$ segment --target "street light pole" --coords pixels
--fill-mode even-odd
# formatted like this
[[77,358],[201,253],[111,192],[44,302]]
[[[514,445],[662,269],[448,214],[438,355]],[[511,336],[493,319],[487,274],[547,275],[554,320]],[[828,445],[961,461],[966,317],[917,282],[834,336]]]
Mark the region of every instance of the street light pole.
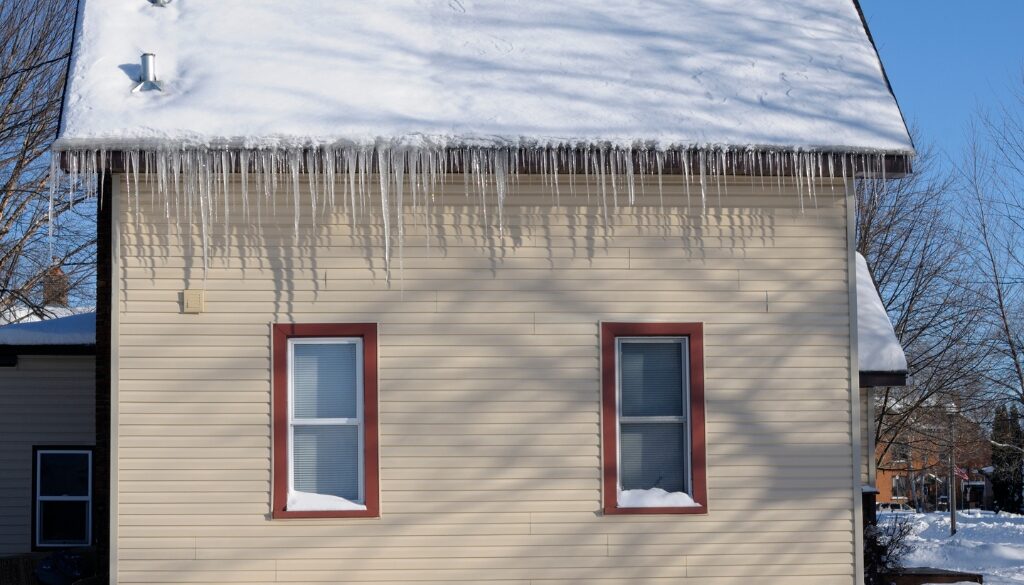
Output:
[[955,436],[956,422],[956,405],[954,403],[950,405],[950,439],[949,460],[950,464],[949,471],[948,496],[950,517],[950,536],[956,535],[957,530],[956,505],[956,495],[955,482],[956,476],[955,469],[955,446],[956,440]]
[[957,529],[956,504],[957,502],[955,484],[956,475],[955,474],[955,464],[954,447],[955,443],[951,443],[949,458],[950,460],[949,484],[950,522],[950,536],[956,535]]

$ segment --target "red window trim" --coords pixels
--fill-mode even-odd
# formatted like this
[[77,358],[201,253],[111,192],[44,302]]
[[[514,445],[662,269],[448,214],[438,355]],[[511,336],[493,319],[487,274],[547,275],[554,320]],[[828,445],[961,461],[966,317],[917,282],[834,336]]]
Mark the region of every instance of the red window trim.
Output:
[[[708,513],[707,496],[703,351],[703,326],[699,323],[611,323],[601,323],[601,354],[602,400],[601,417],[603,510],[606,515],[637,514],[704,514]],[[687,337],[689,341],[690,383],[690,408],[689,425],[690,431],[692,488],[690,496],[699,506],[685,507],[619,508],[617,504],[618,485],[617,452],[617,440],[616,341],[617,337]]]
[[[273,458],[272,517],[276,519],[289,518],[334,518],[379,517],[380,499],[379,478],[377,328],[376,323],[347,323],[343,324],[274,324],[272,332]],[[364,445],[364,489],[366,510],[342,511],[286,511],[289,480],[288,457],[288,340],[294,338],[314,338],[318,337],[361,337],[363,341],[363,373],[364,395],[363,401]]]

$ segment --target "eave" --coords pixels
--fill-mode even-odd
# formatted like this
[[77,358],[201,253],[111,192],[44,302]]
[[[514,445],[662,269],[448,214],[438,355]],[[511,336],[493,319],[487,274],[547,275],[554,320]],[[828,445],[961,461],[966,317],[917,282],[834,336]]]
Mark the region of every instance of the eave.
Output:
[[[671,150],[678,155],[665,157],[661,173],[667,175],[691,174],[711,157],[721,157],[721,174],[730,176],[761,177],[777,176],[784,177],[805,176],[806,170],[786,160],[794,154],[807,154],[835,161],[835,168],[820,175],[838,178],[867,176],[897,180],[913,173],[913,156],[908,153],[877,153],[855,150],[810,150],[794,148],[767,147],[752,149],[743,147],[678,148]],[[195,149],[188,147],[154,145],[135,150],[123,149],[103,150],[80,143],[73,147],[62,147],[59,142],[56,151],[61,169],[66,172],[70,170],[71,151],[79,157],[82,151],[95,150],[97,159],[95,169],[108,173],[151,172],[145,154],[161,151]],[[587,159],[587,151],[565,147],[538,147],[537,150],[547,153],[562,151],[563,171],[571,166],[583,169]],[[469,148],[450,147],[442,150],[447,173],[470,172],[461,155]],[[748,152],[782,154],[784,163],[781,167],[770,169],[759,163],[756,157],[747,157]],[[522,160],[509,171],[522,175],[551,173],[539,163]],[[650,163],[642,159],[650,156],[636,148],[632,152],[633,172],[637,174],[651,174]],[[202,147],[211,152],[258,152],[268,149],[227,146]],[[306,153],[320,150],[324,147],[275,148],[281,152],[301,151],[303,158]],[[509,147],[482,147],[489,150],[498,150]],[[370,172],[376,172],[376,162],[371,158],[374,167]],[[241,171],[236,165],[231,168],[233,172]],[[610,160],[605,166],[610,169]],[[689,168],[685,163],[688,156]]]
[[859,374],[859,386],[863,388],[888,387],[901,387],[906,386],[908,377],[907,372],[879,372],[861,371]]

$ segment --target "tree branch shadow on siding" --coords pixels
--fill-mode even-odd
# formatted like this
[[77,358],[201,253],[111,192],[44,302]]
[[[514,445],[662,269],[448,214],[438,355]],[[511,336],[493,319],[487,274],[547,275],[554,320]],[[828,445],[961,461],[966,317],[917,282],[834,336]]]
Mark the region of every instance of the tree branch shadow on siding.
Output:
[[[357,225],[347,245],[337,245],[327,233],[349,230],[346,218],[329,218],[296,238],[288,228],[271,234],[240,224],[230,230],[232,241],[211,237],[211,273],[221,270],[219,257],[242,274],[241,292],[260,292],[244,283],[246,275],[273,282],[271,310],[258,310],[258,321],[380,321],[382,359],[397,361],[396,339],[432,336],[431,327],[449,326],[466,355],[427,352],[407,376],[381,370],[381,435],[419,437],[422,441],[381,444],[382,467],[412,469],[398,458],[447,469],[458,457],[472,457],[446,479],[382,480],[383,514],[405,517],[402,527],[377,521],[318,521],[318,531],[359,538],[354,526],[366,526],[399,542],[408,535],[446,535],[446,515],[456,513],[510,514],[496,530],[509,534],[545,534],[572,538],[628,543],[641,558],[648,547],[662,547],[663,532],[698,535],[704,544],[746,538],[751,546],[778,542],[840,555],[841,542],[820,542],[845,529],[849,515],[837,513],[835,499],[851,500],[849,478],[823,477],[814,468],[849,468],[849,421],[823,421],[801,409],[803,390],[811,390],[796,356],[772,358],[770,338],[782,326],[790,338],[836,333],[843,324],[819,325],[802,313],[776,313],[788,320],[740,329],[705,302],[698,312],[671,298],[674,282],[698,282],[679,272],[638,285],[633,270],[651,279],[676,260],[688,270],[717,270],[722,261],[758,258],[751,250],[776,246],[779,215],[755,208],[709,206],[706,210],[650,203],[611,213],[608,226],[595,202],[568,201],[556,212],[542,204],[507,205],[504,236],[483,222],[480,207],[447,194],[424,217],[431,225],[431,252],[418,231],[406,238],[406,273],[398,272],[395,254],[390,285],[381,258],[383,231],[379,224]],[[673,321],[682,319],[708,322],[707,384],[709,517],[632,519],[638,532],[623,532],[623,519],[600,519],[598,321],[603,320]],[[208,448],[257,444],[247,430],[269,425],[269,380],[237,380],[237,388],[264,389],[266,413],[247,415],[236,437],[209,436]],[[613,300],[592,295],[574,280],[560,280],[564,270],[623,270],[613,282],[624,287]],[[406,322],[401,304],[422,302],[422,292],[444,293],[445,311],[435,295],[433,320]],[[173,249],[168,237],[156,234],[149,244],[135,248],[140,260],[168,257]],[[517,259],[543,259],[550,276],[514,280]],[[847,416],[849,404],[823,381],[832,418]],[[221,514],[247,522],[254,504],[224,502]],[[542,319],[547,311],[580,317],[563,325],[569,332],[537,331],[537,325],[553,327],[560,321]],[[358,312],[348,307],[342,291],[379,292],[381,299],[361,301]],[[711,279],[724,293],[745,293],[741,269],[735,279]],[[480,562],[480,570],[499,575],[515,555]],[[230,380],[237,367],[229,357],[207,359],[221,364],[218,380]],[[777,262],[777,278],[801,290],[798,275]],[[182,274],[187,283],[201,269],[194,255],[184,259]],[[659,578],[658,566],[633,566],[633,578]],[[386,546],[361,549],[365,560],[389,558]],[[452,268],[415,268],[424,258],[451,262]],[[601,267],[600,260],[614,261],[622,247],[629,252],[620,268]],[[213,315],[239,311],[224,299],[206,312]],[[224,561],[220,569],[246,570],[248,560]],[[394,326],[422,325],[418,334],[389,332]],[[427,513],[414,516],[387,509],[419,506]],[[347,267],[344,278],[330,276],[339,257]],[[664,263],[633,269],[631,261],[666,259]],[[832,384],[848,377],[844,368],[831,367]],[[735,344],[750,355],[730,355],[721,343]],[[537,341],[551,350],[543,355],[524,350]],[[533,313],[532,333],[514,318]],[[599,570],[579,568],[577,578],[598,578]],[[419,384],[425,394],[413,400],[388,396],[408,395]],[[706,533],[707,521],[719,518],[724,529]],[[499,412],[524,422],[491,422]],[[474,481],[464,469],[491,469]],[[779,555],[775,562],[803,562],[800,556]],[[516,499],[539,490],[548,500]],[[736,381],[764,378],[764,390],[753,390],[755,383]],[[771,403],[793,405],[793,409],[763,410]],[[431,482],[447,482],[451,489],[426,489]],[[502,302],[528,305],[502,313]],[[459,268],[461,261],[485,260],[473,268]],[[564,496],[566,513],[551,504]],[[691,545],[678,544],[678,555],[687,555]],[[309,538],[279,536],[299,545]],[[756,468],[750,475],[736,475],[744,466]],[[269,455],[269,433],[259,442]],[[266,503],[269,510],[269,481],[263,481]],[[443,389],[444,397],[432,396],[427,388]],[[204,381],[195,379],[190,390],[202,390]],[[291,549],[283,546],[279,559],[288,559]],[[198,424],[182,413],[181,424]],[[503,343],[518,335],[522,344]],[[583,262],[560,268],[562,261]]]

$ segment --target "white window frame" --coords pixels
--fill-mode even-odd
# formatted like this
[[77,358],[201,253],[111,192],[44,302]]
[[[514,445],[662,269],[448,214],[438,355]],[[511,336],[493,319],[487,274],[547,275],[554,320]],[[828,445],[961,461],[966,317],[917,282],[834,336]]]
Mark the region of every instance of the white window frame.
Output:
[[[34,544],[36,548],[61,548],[84,547],[90,546],[92,542],[93,486],[93,451],[86,449],[67,449],[38,447],[35,454],[36,459],[35,463],[36,471],[34,497],[35,508],[34,521]],[[88,468],[87,496],[41,496],[42,483],[43,455],[62,455],[60,454],[77,455],[86,455]],[[49,501],[69,501],[86,502],[86,537],[84,542],[68,543],[43,543],[41,539],[42,533],[42,502]]]
[[[364,460],[365,456],[364,437],[364,374],[363,370],[364,352],[363,339],[359,337],[331,337],[327,338],[311,337],[296,337],[288,339],[287,375],[288,397],[288,491],[293,493],[295,472],[294,461],[294,430],[296,426],[357,426],[358,478],[358,499],[355,504],[365,505],[365,471]],[[294,358],[294,349],[296,345],[344,345],[353,343],[356,347],[356,418],[336,418],[296,419],[294,413],[294,379],[295,375]]]
[[[621,452],[622,424],[663,423],[677,423],[683,426],[685,469],[685,493],[692,494],[693,488],[691,431],[690,424],[690,379],[689,338],[685,336],[678,337],[644,336],[624,336],[615,338],[616,404],[616,456],[617,471],[616,484],[619,491],[623,491],[621,479],[622,467]],[[681,372],[682,381],[681,385],[683,412],[683,416],[635,416],[627,417],[622,415],[622,387],[623,369],[621,365],[622,346],[627,343],[664,343],[679,344],[682,367]]]

